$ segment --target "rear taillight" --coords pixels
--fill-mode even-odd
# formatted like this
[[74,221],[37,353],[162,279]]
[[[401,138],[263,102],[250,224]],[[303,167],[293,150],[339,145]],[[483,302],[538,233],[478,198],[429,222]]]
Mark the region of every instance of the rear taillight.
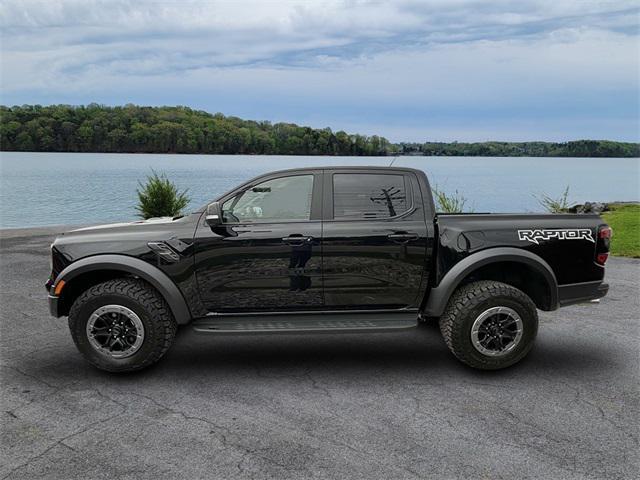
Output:
[[598,264],[603,265],[605,264],[608,258],[609,254],[607,253],[599,253],[601,254],[597,254],[596,261]]
[[612,235],[612,228],[606,225],[604,225],[599,228],[598,235],[599,239],[610,239]]
[[612,229],[607,225],[601,225],[598,230],[598,239],[596,247],[596,263],[600,265],[604,266],[607,260],[609,255],[610,245],[610,240],[612,236]]

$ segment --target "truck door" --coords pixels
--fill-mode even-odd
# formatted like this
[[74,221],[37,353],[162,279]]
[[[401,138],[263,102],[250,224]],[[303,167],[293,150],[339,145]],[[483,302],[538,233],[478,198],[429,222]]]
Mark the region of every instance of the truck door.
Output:
[[212,228],[202,221],[198,226],[195,237],[195,266],[198,289],[203,303],[209,312],[269,312],[319,309],[323,307],[321,259],[321,238],[322,232],[321,209],[322,171],[308,171],[263,177],[255,183],[225,197],[221,200],[223,224]]
[[325,193],[323,238],[322,242],[325,303],[326,309],[384,309],[417,308],[427,283],[423,279],[427,262],[428,233],[423,205],[417,180],[412,172],[383,169],[345,170],[325,170]]

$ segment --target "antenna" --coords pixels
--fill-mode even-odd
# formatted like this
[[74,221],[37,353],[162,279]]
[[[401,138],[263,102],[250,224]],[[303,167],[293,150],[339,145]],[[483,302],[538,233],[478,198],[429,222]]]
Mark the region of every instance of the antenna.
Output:
[[395,156],[394,157],[388,166],[389,167],[393,166],[393,165],[395,161],[398,157],[397,155]]

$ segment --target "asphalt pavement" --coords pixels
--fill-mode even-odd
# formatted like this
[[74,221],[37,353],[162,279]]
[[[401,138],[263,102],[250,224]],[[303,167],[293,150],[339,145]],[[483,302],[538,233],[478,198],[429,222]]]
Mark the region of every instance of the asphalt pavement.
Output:
[[537,346],[522,363],[501,372],[478,372],[461,365],[448,351],[437,329],[429,326],[393,334],[225,336],[200,336],[182,327],[173,347],[158,365],[134,374],[106,374],[85,363],[73,344],[65,319],[54,319],[48,315],[44,285],[49,269],[48,249],[54,229],[0,231],[0,333],[1,411],[0,478],[119,479],[209,478],[232,479],[455,479],[459,478],[516,479],[536,478],[623,479],[639,478],[640,260],[612,258],[606,267],[611,293],[598,305],[584,304],[542,314]]

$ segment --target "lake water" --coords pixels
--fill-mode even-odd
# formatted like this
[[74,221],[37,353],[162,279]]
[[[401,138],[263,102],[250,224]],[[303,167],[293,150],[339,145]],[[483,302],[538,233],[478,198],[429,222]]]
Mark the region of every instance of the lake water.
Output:
[[[208,155],[114,154],[27,153],[2,152],[0,156],[0,228],[54,225],[86,224],[132,220],[136,218],[136,187],[152,170],[165,173],[182,189],[187,187],[192,198],[191,207],[200,206],[243,181],[267,171],[297,167],[342,165],[388,165],[392,157],[336,157]],[[592,201],[640,200],[640,159],[630,159],[495,157],[398,157],[393,165],[419,168],[426,172],[432,182],[448,193],[457,190],[467,198],[469,207],[477,211],[504,212],[527,212],[540,211],[540,207],[533,195],[544,193],[557,197],[570,184],[570,199],[576,203]]]

